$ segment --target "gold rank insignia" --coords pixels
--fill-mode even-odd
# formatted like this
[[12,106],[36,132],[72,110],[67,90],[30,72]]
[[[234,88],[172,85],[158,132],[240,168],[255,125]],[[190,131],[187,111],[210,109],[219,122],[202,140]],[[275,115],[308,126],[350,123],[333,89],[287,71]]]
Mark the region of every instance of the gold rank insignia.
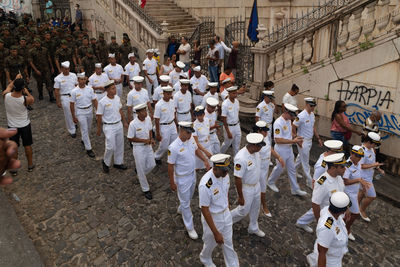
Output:
[[113,104],[107,104],[104,106],[109,107]]
[[325,181],[327,179],[326,176],[322,176],[322,177],[318,179],[318,184],[322,185]]
[[141,131],[143,129],[139,128],[135,131]]
[[326,163],[327,162],[323,161],[322,160],[321,167],[325,168],[326,167]]
[[335,189],[331,191],[331,195],[332,194],[338,191]]
[[306,119],[306,123],[309,123],[311,121],[307,120]]
[[285,126],[287,125],[283,126],[283,130],[285,131],[288,130],[287,126]]
[[332,217],[328,217],[324,225],[329,229],[331,229],[333,222],[333,218]]
[[167,152],[168,157],[169,156],[171,155],[171,151],[169,149]]
[[80,97],[81,95],[82,94],[77,94],[76,97]]
[[257,107],[256,110],[258,113],[260,110],[260,108]]
[[248,166],[251,166],[252,164],[252,162],[250,160],[248,163]]
[[338,227],[336,227],[335,230],[337,234],[338,235],[340,231],[340,228]]
[[300,118],[296,117],[295,121],[299,121],[299,119]]
[[178,151],[182,152],[186,149],[182,148]]
[[210,178],[206,184],[206,187],[209,188],[210,188],[213,183],[212,180],[212,178]]
[[217,189],[216,187],[213,191],[214,196],[215,195],[219,193],[218,187]]
[[236,164],[235,166],[235,170],[239,171],[241,169],[241,165],[240,164]]
[[278,129],[275,129],[275,134],[280,134],[280,129],[276,128]]

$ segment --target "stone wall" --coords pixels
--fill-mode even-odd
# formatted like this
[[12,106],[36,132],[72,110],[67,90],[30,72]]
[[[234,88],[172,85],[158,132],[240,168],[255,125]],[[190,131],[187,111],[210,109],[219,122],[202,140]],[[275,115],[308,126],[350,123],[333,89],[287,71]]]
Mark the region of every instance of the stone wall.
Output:
[[[186,10],[195,17],[212,16],[215,18],[216,26],[216,31],[219,35],[224,36],[224,32],[225,22],[229,23],[229,18],[237,16],[241,16],[246,19],[247,23],[250,16],[253,3],[253,0],[174,0],[177,4]],[[297,13],[300,17],[302,11],[305,12],[315,4],[317,4],[319,0],[258,0],[258,9],[259,23],[264,25],[271,29],[275,25],[282,23],[282,19],[295,18]]]

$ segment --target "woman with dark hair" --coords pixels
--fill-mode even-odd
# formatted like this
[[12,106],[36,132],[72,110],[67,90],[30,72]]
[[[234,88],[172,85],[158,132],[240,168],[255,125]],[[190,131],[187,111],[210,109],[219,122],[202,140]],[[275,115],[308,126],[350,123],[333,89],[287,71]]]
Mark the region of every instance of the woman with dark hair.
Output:
[[176,66],[177,60],[177,55],[176,54],[172,54],[171,58],[170,56],[171,63],[175,69]]
[[199,40],[195,40],[193,43],[193,47],[194,55],[193,59],[194,61],[198,61],[198,65],[202,65],[200,64],[201,62],[201,57],[202,49],[200,45],[200,41]]
[[361,135],[362,133],[351,126],[349,120],[345,114],[346,108],[346,103],[343,101],[339,100],[337,101],[336,101],[334,109],[331,116],[332,125],[331,126],[331,136],[333,139],[342,141],[345,147],[345,151],[347,151],[348,141],[351,137],[352,133],[357,133],[355,134]]
[[169,56],[166,53],[164,56],[164,62],[162,66],[161,65],[160,75],[167,75],[174,70],[174,67]]

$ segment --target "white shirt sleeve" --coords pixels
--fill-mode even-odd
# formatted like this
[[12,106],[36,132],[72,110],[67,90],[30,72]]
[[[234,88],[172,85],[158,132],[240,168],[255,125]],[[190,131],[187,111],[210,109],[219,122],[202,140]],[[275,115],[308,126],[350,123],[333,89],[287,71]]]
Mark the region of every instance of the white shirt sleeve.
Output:
[[211,192],[210,188],[208,188],[204,185],[200,185],[199,188],[199,203],[200,207],[209,207],[211,203],[210,198],[211,200]]
[[134,124],[132,120],[129,125],[127,136],[127,138],[134,138],[136,134],[136,127],[135,129]]
[[221,40],[221,44],[225,51],[229,53],[233,50],[232,49],[226,46],[226,44],[222,41]]

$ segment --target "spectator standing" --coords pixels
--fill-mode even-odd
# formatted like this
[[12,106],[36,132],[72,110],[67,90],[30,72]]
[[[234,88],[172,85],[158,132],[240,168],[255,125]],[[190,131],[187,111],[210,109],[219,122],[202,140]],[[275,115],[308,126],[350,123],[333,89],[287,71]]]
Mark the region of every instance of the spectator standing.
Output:
[[233,73],[235,77],[236,76],[237,64],[237,59],[239,51],[239,43],[238,41],[234,41],[233,43],[232,41],[233,48],[232,48],[228,58],[227,67],[231,68]]
[[50,20],[54,15],[54,6],[51,0],[47,0],[45,10],[46,8],[46,15],[48,20]]
[[299,92],[299,87],[295,84],[293,84],[291,89],[283,96],[282,103],[287,103],[297,107],[297,101],[296,96]]
[[185,64],[184,72],[186,72],[189,70],[190,64],[190,55],[191,47],[187,40],[187,37],[182,37],[181,42],[182,42],[178,49],[179,50],[175,53],[179,54],[179,60]]
[[[177,54],[177,51],[179,47],[179,45],[176,41],[176,40],[175,36],[171,36],[170,39],[169,43],[167,47],[167,53],[170,58],[173,56],[171,55]],[[176,58],[175,61],[177,60]]]
[[200,45],[200,41],[199,40],[195,40],[193,43],[193,47],[194,55],[193,60],[198,62],[196,63],[199,65],[201,65],[201,57],[202,49]]
[[82,26],[83,22],[83,17],[82,13],[80,9],[80,5],[78,4],[76,4],[75,8],[76,12],[75,19],[75,24],[78,25],[81,31],[83,30]]
[[219,54],[218,50],[215,46],[215,40],[211,40],[209,43],[210,49],[209,47],[209,51],[206,57],[208,61],[208,69],[211,83],[212,82],[218,82],[218,66]]
[[[22,138],[22,143],[25,149],[25,153],[28,163],[28,171],[32,171],[34,169],[32,148],[31,145],[33,144],[31,127],[31,123],[28,114],[27,106],[33,104],[34,100],[33,96],[29,92],[25,86],[25,84],[21,74],[18,74],[15,80],[10,82],[7,88],[3,93],[4,100],[7,118],[8,128],[17,128],[17,134],[11,137],[10,136],[10,140],[15,141],[19,147],[19,139]],[[12,175],[16,175],[17,171],[11,171]],[[16,155],[17,158],[17,152]]]

